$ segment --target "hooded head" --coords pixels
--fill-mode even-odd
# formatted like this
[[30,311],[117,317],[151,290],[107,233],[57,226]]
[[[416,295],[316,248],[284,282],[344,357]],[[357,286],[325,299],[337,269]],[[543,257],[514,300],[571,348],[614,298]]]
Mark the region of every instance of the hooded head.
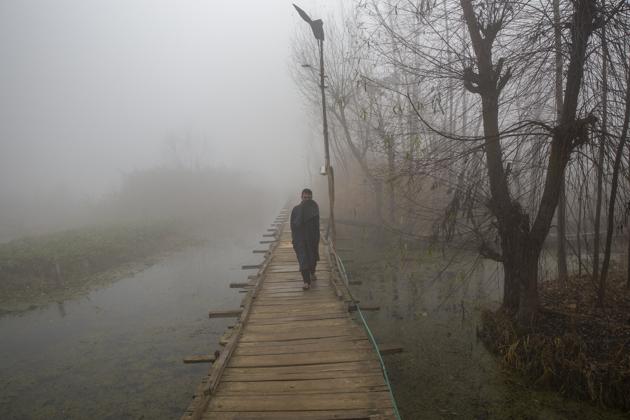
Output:
[[311,190],[307,188],[306,188],[302,190],[301,197],[302,202],[306,201],[307,200],[312,200],[313,194]]
[[313,195],[312,191],[306,187],[303,191],[302,189],[301,198],[302,199],[301,206],[302,210],[301,215],[302,222],[305,222],[315,217],[319,216],[319,209],[317,203],[312,199]]

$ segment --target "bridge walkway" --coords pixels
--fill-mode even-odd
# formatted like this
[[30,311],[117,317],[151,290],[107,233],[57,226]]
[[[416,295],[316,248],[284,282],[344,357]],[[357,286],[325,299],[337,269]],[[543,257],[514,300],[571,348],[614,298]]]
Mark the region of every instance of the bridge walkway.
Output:
[[311,289],[304,291],[295,255],[292,249],[290,227],[286,220],[287,212],[283,211],[277,225],[276,237],[243,302],[241,314],[223,350],[199,388],[183,419],[225,420],[230,419],[395,419],[394,406],[377,353],[366,332],[349,314],[349,306],[340,287],[335,261],[324,244],[320,244],[321,259],[317,268],[318,280],[313,282]]

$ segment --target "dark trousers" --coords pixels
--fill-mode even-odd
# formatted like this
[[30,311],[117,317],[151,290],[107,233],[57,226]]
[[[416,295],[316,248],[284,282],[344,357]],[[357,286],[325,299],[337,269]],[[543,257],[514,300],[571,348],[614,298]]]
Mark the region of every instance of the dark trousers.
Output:
[[314,261],[310,269],[305,270],[301,270],[301,274],[304,282],[310,284],[311,282],[311,274],[315,274],[317,261]]

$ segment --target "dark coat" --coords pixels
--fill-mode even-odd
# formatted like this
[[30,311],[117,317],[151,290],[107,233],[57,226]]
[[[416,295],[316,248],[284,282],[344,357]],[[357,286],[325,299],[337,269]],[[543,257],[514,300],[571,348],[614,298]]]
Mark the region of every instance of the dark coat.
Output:
[[291,220],[292,242],[300,267],[300,271],[307,270],[312,270],[319,259],[319,252],[318,248],[320,239],[319,220],[319,209],[317,203],[312,200],[306,200],[294,207],[291,214]]

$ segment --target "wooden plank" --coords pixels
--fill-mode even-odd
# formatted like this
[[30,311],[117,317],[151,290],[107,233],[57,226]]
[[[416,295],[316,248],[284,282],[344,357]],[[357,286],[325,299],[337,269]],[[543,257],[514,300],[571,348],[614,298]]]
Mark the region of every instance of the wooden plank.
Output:
[[389,392],[351,393],[339,393],[305,394],[297,396],[291,395],[264,395],[216,396],[210,401],[209,409],[215,411],[292,411],[315,410],[355,409],[376,408],[392,408]]
[[340,314],[343,315],[347,314],[342,305],[336,308],[334,307],[323,310],[318,310],[299,312],[300,313],[293,312],[293,313],[253,311],[251,320],[254,322],[264,322],[271,323],[268,321],[282,320],[283,318],[304,319],[316,319],[320,316],[323,318],[329,318]]
[[343,303],[338,301],[326,299],[311,300],[305,299],[284,299],[275,303],[273,299],[268,299],[269,303],[268,305],[257,302],[256,308],[253,308],[254,313],[258,311],[263,312],[307,312],[315,310],[324,310],[332,308],[336,309],[341,308],[345,309]]
[[[290,279],[279,279],[274,282],[265,283],[262,288],[260,292],[287,291],[293,291],[298,290],[302,285],[303,281],[300,276],[300,278],[294,278]],[[327,290],[332,292],[333,289],[327,280],[322,279],[321,283],[318,278],[318,280],[312,282],[313,290]]]
[[227,310],[209,311],[209,318],[223,318],[236,317],[240,316],[242,312],[241,308],[237,309]]
[[256,307],[251,313],[257,317],[261,316],[265,317],[286,316],[294,316],[313,315],[345,311],[345,309],[343,305],[322,304],[317,306],[306,306],[303,308],[296,308],[290,305],[279,305],[275,306],[273,305],[265,306],[261,305]]
[[[378,305],[358,305],[361,311],[376,311],[380,310],[380,306]],[[356,304],[352,304],[348,306],[348,311],[352,312],[357,310],[357,306]]]
[[299,322],[312,320],[335,319],[342,319],[347,317],[344,312],[337,312],[335,313],[320,314],[301,316],[279,317],[264,318],[256,317],[257,318],[252,317],[249,321],[248,325],[267,325],[280,324],[290,322]]
[[326,304],[326,306],[321,305],[317,306],[309,306],[302,308],[297,308],[284,305],[272,306],[257,306],[252,312],[259,320],[265,317],[270,318],[278,316],[296,316],[315,315],[329,313],[335,313],[346,310],[343,305],[330,305]]
[[330,291],[324,290],[318,290],[315,285],[310,287],[312,288],[308,290],[277,292],[274,293],[262,291],[259,296],[261,302],[268,302],[284,304],[299,305],[302,303],[306,303],[318,301],[324,302],[334,300],[335,298]]
[[307,338],[318,338],[354,335],[360,334],[362,331],[359,327],[353,328],[345,327],[347,328],[337,328],[333,331],[326,329],[319,329],[304,331],[306,330],[300,331],[272,334],[274,333],[249,333],[241,338],[242,341],[247,342],[283,341],[290,341]]
[[307,372],[328,372],[333,371],[338,373],[341,371],[347,372],[345,371],[361,372],[373,369],[380,369],[380,363],[376,360],[369,360],[365,361],[346,362],[322,364],[318,365],[284,366],[268,367],[253,367],[243,368],[229,367],[226,369],[226,373],[261,374],[268,374],[272,373],[277,374],[283,374]]
[[231,288],[243,288],[255,286],[255,283],[245,282],[232,282],[234,283],[230,283],[229,286]]
[[276,381],[299,380],[333,379],[341,377],[355,377],[377,375],[383,375],[379,365],[371,369],[364,369],[360,371],[298,371],[290,373],[277,374],[272,372],[264,373],[243,374],[239,373],[232,373],[226,372],[222,378],[222,382],[242,382],[247,381],[252,382],[256,382],[260,381],[265,382]]
[[299,381],[295,380],[285,381],[227,382],[220,385],[217,391],[223,395],[236,394],[242,395],[249,394],[277,394],[292,393],[299,394],[303,393],[341,391],[353,392],[360,391],[364,392],[377,391],[387,391],[382,375],[372,375],[346,378],[322,379]]
[[[355,341],[341,342],[325,344],[320,343],[312,344],[293,344],[292,342],[282,345],[258,345],[255,347],[245,347],[239,346],[233,355],[259,355],[282,354],[290,354],[311,353],[317,351],[340,351],[369,350],[373,349],[372,344],[367,340],[357,340]],[[308,357],[308,355],[303,356]]]
[[318,365],[320,364],[377,360],[375,355],[372,349],[368,349],[360,350],[359,350],[311,352],[306,358],[304,354],[282,354],[242,356],[233,356],[230,361],[229,366],[236,367],[297,366]]
[[246,270],[255,269],[259,269],[263,266],[260,264],[256,264],[252,265],[242,265],[241,269]]
[[211,363],[215,361],[216,357],[213,355],[196,355],[192,356],[188,356],[183,359],[183,363],[187,364],[202,363]]
[[379,344],[378,347],[379,351],[381,355],[387,355],[399,353],[403,352],[403,347],[399,345],[393,344]]
[[297,295],[302,298],[310,298],[314,296],[323,295],[327,296],[329,299],[334,297],[334,293],[332,288],[324,285],[320,286],[318,282],[311,281],[311,289],[306,291],[301,288],[303,282],[296,282],[292,285],[288,286],[274,287],[263,287],[259,293],[264,294],[277,298],[275,299],[282,299],[285,295],[288,297]]
[[353,335],[354,336],[346,336],[312,339],[306,339],[298,340],[288,343],[286,341],[268,342],[263,344],[255,343],[239,343],[239,349],[248,348],[258,348],[262,346],[276,346],[299,345],[338,345],[342,346],[348,343],[351,343],[359,341],[368,342],[367,336],[362,336],[358,337]]
[[[264,284],[261,289],[261,293],[291,292],[302,291],[301,287],[302,285],[302,280],[296,280],[290,281]],[[319,282],[319,280],[312,283],[313,291],[327,291],[332,292],[332,287],[326,282]]]
[[256,325],[248,323],[244,329],[244,333],[258,333],[267,332],[271,333],[276,332],[282,332],[297,331],[306,329],[321,328],[327,328],[331,329],[341,327],[355,326],[356,324],[351,320],[347,318],[320,319],[314,320],[306,320],[299,322],[289,322],[270,324],[256,324]]
[[376,420],[395,419],[394,413],[392,409],[384,409],[379,409],[341,410],[331,410],[301,411],[297,412],[285,411],[249,412],[210,412],[205,414],[203,420],[253,420],[266,419],[289,420],[303,419],[306,420]]

